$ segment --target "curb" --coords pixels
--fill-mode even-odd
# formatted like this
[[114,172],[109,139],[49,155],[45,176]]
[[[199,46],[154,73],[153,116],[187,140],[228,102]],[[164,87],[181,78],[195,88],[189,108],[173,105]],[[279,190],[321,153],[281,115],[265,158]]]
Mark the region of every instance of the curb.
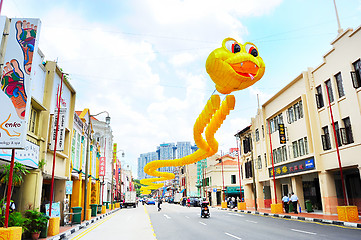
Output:
[[104,218],[109,215],[121,209],[118,209],[120,208],[113,210],[106,213],[98,216],[90,220],[89,220],[77,225],[74,227],[70,229],[55,236],[48,238],[50,240],[57,240],[64,239],[70,235],[80,230],[81,229],[86,227],[94,223],[99,220]]
[[282,218],[292,219],[299,220],[314,222],[327,224],[331,224],[341,226],[356,228],[361,228],[361,224],[359,223],[348,222],[331,220],[304,217],[281,214],[278,214],[266,213],[255,211],[248,211],[242,210],[221,208],[217,207],[218,210],[226,210],[230,211],[246,213],[251,214],[267,216]]

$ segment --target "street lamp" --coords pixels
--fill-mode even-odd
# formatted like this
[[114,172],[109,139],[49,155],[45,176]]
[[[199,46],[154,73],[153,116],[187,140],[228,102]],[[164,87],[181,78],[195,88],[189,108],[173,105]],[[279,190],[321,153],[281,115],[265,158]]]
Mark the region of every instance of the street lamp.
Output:
[[86,161],[85,170],[85,179],[84,198],[84,219],[86,219],[87,201],[87,194],[89,171],[89,152],[90,144],[89,144],[92,139],[91,138],[90,125],[91,127],[91,117],[93,117],[99,115],[103,113],[107,113],[106,122],[109,126],[110,122],[110,120],[109,113],[106,111],[102,111],[102,112],[92,115],[89,116],[89,120],[87,128],[87,135],[88,139],[87,144]]

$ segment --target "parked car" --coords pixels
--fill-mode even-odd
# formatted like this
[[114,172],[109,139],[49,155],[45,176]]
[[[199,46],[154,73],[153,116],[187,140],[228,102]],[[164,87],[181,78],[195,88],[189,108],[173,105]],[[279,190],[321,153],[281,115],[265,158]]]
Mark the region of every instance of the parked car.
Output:
[[196,197],[190,197],[190,205],[194,207],[200,207],[200,199]]
[[155,200],[152,198],[148,199],[146,201],[147,206],[148,205],[155,205]]

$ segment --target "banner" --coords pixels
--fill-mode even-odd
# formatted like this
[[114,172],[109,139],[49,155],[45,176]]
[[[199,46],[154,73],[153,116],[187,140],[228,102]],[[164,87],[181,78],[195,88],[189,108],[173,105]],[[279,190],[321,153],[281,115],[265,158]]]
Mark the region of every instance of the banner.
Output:
[[99,160],[99,176],[105,176],[106,168],[105,159],[106,161],[105,157],[100,157]]
[[10,19],[9,30],[9,34],[7,38],[7,43],[5,47],[5,51],[3,73],[1,76],[0,87],[0,148],[13,149],[25,149],[27,130],[31,99],[31,79],[34,78],[34,74],[31,70],[33,64],[37,65],[41,63],[34,61],[39,58],[35,58],[33,63],[33,53],[37,54],[38,48],[39,31],[41,23],[39,19],[20,19],[15,18]]
[[[37,145],[28,141],[26,141],[24,150],[21,150],[15,151],[15,161],[25,165],[26,166],[37,169],[38,168],[39,158],[40,147]],[[11,158],[12,152],[10,149],[0,149],[0,159],[2,159],[6,161],[11,162]]]

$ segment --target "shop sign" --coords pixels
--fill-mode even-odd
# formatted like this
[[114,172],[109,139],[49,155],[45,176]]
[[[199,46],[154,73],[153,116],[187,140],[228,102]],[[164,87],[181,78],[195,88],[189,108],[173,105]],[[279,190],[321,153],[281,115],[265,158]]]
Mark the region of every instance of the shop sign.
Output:
[[99,176],[105,176],[106,167],[105,162],[105,157],[100,157],[99,160]]
[[[274,168],[275,172],[275,176],[279,176],[291,174],[295,173],[300,172],[311,170],[315,168],[314,159],[315,158],[309,158],[311,159],[303,160],[302,160],[286,164],[278,166]],[[273,171],[272,167],[270,168],[269,169],[269,177],[273,177]]]
[[58,109],[56,108],[54,112],[53,118],[52,131],[51,136],[49,149],[53,151],[55,146],[56,130],[57,124],[58,122],[57,145],[57,151],[63,151],[64,149],[65,131],[66,125],[66,121],[65,121],[67,109],[65,108],[60,108],[59,117],[59,121],[57,121],[58,113]]
[[213,188],[213,192],[217,192],[217,188]]
[[[52,205],[52,216],[50,217],[60,217],[60,202],[53,202]],[[49,210],[50,204],[45,204],[46,211],[46,215],[49,216]]]
[[280,144],[286,144],[286,142],[285,129],[284,124],[278,124],[279,128],[279,132]]

